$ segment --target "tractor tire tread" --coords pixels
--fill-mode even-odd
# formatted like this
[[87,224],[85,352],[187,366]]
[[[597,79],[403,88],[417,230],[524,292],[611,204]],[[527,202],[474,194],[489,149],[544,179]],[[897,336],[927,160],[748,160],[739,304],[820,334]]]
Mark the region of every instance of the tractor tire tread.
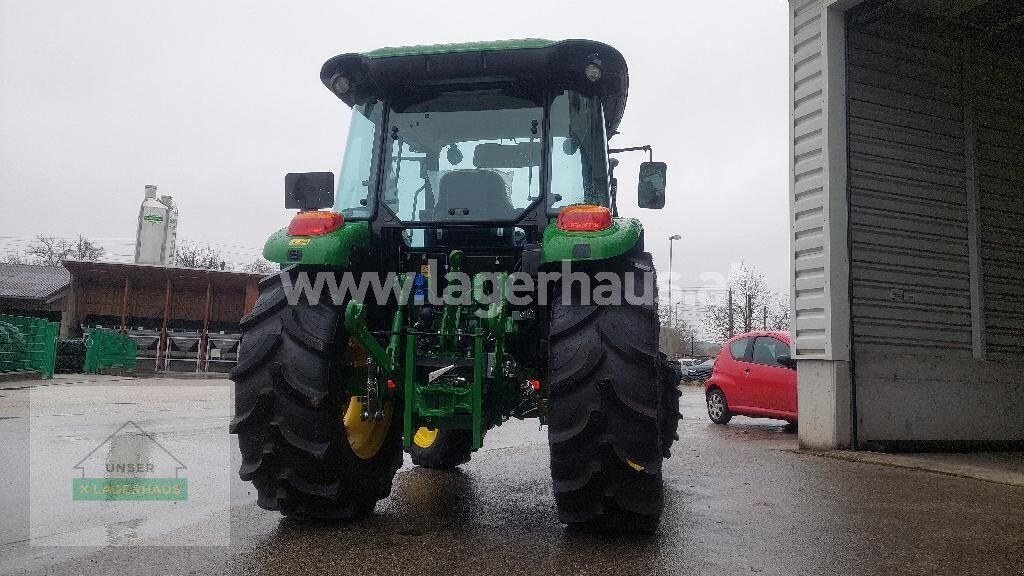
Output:
[[355,518],[371,512],[378,501],[390,494],[393,478],[402,461],[400,426],[394,420],[381,449],[374,457],[364,460],[357,457],[348,443],[342,423],[342,396],[331,385],[332,364],[341,355],[335,352],[335,339],[345,335],[338,331],[340,312],[329,304],[287,304],[278,274],[260,282],[260,298],[244,322],[238,365],[230,374],[235,383],[235,414],[229,430],[238,436],[242,459],[239,474],[243,480],[252,482],[258,493],[258,506],[300,518],[337,519]]
[[[565,523],[600,530],[651,532],[657,527],[664,504],[662,485],[662,460],[668,456],[679,418],[677,387],[670,387],[665,358],[658,350],[657,300],[636,304],[627,302],[616,306],[589,305],[576,302],[566,304],[558,298],[552,300],[549,437],[552,481],[559,517]],[[624,262],[624,271],[654,272],[649,253]]]
[[414,444],[407,449],[413,463],[418,466],[430,469],[443,470],[452,470],[470,461],[472,456],[472,434],[471,430],[455,429],[446,430],[442,429],[432,445],[426,448],[419,447]]

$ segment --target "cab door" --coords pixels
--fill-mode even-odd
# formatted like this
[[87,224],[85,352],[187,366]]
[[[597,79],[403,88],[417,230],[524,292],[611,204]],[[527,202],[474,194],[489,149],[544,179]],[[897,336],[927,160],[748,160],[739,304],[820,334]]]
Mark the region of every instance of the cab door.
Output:
[[750,387],[749,377],[751,370],[751,353],[753,338],[745,337],[735,339],[728,344],[728,360],[720,367],[716,366],[716,370],[722,370],[724,378],[724,384],[723,388],[730,407],[741,408],[750,407],[755,400],[756,393]]
[[777,338],[770,336],[758,336],[754,343],[752,354],[753,369],[750,378],[760,392],[758,402],[761,409],[795,415],[797,407],[796,402],[796,371],[780,364],[777,359],[781,356],[790,356],[789,345]]

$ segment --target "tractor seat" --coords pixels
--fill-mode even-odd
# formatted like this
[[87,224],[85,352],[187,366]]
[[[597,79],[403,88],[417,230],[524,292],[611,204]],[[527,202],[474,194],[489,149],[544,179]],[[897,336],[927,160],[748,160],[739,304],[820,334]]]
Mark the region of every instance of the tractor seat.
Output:
[[[500,175],[490,170],[475,169],[446,172],[439,181],[438,201],[435,208],[438,219],[499,220],[510,219],[514,214],[515,209],[510,201],[504,181]],[[448,213],[450,209],[458,210],[453,216]],[[468,214],[463,215],[462,209],[469,210]]]

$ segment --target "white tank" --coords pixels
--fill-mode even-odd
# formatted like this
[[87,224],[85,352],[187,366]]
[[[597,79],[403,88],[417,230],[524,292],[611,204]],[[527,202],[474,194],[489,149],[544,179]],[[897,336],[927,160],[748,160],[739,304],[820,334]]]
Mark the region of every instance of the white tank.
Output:
[[176,264],[176,237],[178,221],[178,209],[171,196],[168,195],[160,197],[161,202],[167,207],[168,211],[164,245],[165,247],[163,261],[165,265],[172,266]]
[[139,213],[134,263],[144,264],[173,265],[174,261],[177,220],[177,210],[170,196],[163,196],[158,199],[156,193],[158,188],[154,185],[145,185],[145,197],[141,205]]

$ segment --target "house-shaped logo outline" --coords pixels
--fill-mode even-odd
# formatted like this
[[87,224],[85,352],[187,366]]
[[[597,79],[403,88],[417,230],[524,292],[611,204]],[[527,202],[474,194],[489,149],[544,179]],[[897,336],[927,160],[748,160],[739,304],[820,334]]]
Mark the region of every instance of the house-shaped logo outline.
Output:
[[152,435],[141,428],[133,420],[129,420],[120,427],[92,450],[73,467],[74,470],[80,470],[83,479],[85,476],[85,467],[82,465],[97,452],[101,448],[108,443],[123,430],[130,425],[140,434],[144,436],[177,464],[175,468],[175,478],[179,477],[180,471],[189,469],[185,465],[158,442]]

